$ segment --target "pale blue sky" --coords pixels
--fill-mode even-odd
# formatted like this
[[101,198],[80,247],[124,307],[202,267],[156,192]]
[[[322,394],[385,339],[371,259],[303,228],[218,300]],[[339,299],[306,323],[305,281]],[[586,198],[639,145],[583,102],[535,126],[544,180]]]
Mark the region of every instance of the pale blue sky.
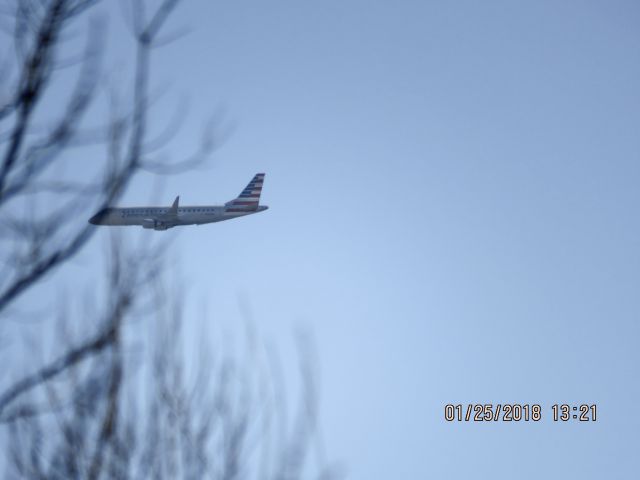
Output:
[[[171,22],[171,28],[189,27],[193,33],[157,52],[153,65],[157,85],[168,85],[176,95],[159,104],[155,119],[159,128],[181,94],[190,99],[189,117],[171,150],[177,157],[198,142],[202,121],[221,104],[236,131],[214,157],[213,168],[164,179],[163,199],[168,205],[178,193],[184,203],[221,203],[235,196],[257,171],[267,172],[262,200],[272,208],[260,215],[210,226],[136,233],[143,236],[177,236],[174,252],[194,298],[207,298],[210,312],[230,329],[240,323],[238,297],[249,300],[259,332],[281,349],[286,362],[296,362],[289,344],[295,325],[306,325],[316,334],[321,368],[321,418],[328,455],[345,461],[351,479],[511,478],[631,478],[639,472],[640,374],[640,232],[637,210],[640,203],[640,5],[633,1],[335,1],[197,1],[182,2]],[[445,403],[541,403],[544,417],[540,423],[447,424],[442,417]],[[597,423],[559,424],[550,420],[552,403],[597,403],[599,416]],[[94,273],[108,233],[101,230],[75,265],[78,272]],[[147,202],[153,181],[141,177],[122,203]],[[128,63],[125,34],[112,37],[110,62]],[[121,10],[108,5],[110,32],[120,32]]]

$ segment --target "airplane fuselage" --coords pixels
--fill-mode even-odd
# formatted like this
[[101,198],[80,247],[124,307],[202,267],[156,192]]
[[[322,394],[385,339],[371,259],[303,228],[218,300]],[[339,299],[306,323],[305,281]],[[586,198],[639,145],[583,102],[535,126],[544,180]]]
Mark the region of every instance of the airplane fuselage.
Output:
[[176,215],[169,215],[170,207],[132,207],[122,208],[114,207],[106,209],[90,220],[91,224],[109,226],[140,226],[151,229],[162,230],[176,226],[193,225],[200,225],[232,219],[264,211],[269,207],[261,205],[254,210],[245,210],[223,205],[206,205],[204,206],[190,206],[178,207]]

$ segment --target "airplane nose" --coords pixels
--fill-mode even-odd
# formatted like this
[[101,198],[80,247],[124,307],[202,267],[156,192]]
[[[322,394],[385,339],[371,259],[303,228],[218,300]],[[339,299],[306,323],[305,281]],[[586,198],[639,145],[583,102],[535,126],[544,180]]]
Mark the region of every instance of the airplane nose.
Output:
[[109,211],[108,209],[103,209],[99,211],[93,216],[88,220],[89,223],[95,225],[100,225],[107,215],[108,215]]

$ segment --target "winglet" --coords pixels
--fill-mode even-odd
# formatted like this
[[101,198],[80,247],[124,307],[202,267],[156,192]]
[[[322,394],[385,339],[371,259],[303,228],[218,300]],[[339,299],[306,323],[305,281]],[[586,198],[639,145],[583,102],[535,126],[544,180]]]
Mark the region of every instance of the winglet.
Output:
[[177,196],[174,201],[171,207],[167,213],[170,215],[177,215],[178,211],[179,201],[179,196]]

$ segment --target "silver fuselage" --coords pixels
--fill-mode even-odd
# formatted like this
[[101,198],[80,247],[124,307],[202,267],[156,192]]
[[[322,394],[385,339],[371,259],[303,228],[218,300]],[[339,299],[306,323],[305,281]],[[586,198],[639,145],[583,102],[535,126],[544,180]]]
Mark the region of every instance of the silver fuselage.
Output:
[[96,225],[113,226],[142,226],[149,229],[164,230],[177,226],[207,224],[232,219],[264,211],[269,207],[261,205],[256,208],[245,209],[227,205],[207,205],[203,206],[180,206],[175,214],[170,214],[170,207],[151,207],[147,206],[122,208],[118,207],[107,208],[90,219],[89,222]]

